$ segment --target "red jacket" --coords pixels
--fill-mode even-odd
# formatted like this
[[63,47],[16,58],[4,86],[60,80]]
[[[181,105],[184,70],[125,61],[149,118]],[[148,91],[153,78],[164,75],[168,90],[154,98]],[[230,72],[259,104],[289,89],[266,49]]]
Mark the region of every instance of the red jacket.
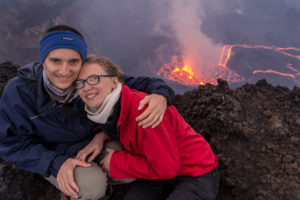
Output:
[[139,111],[137,110],[140,100],[142,100],[146,94],[138,91],[132,90],[123,85],[122,89],[120,117],[118,121],[118,129],[120,136],[120,141],[126,151],[117,151],[112,154],[110,165],[110,176],[113,178],[123,179],[127,178],[158,179],[171,179],[178,175],[197,176],[204,174],[216,168],[218,161],[217,156],[214,154],[206,140],[199,134],[194,131],[183,119],[174,106],[169,106],[166,111],[162,122],[155,128],[150,127],[145,129],[137,125],[136,117],[141,114],[143,110]]

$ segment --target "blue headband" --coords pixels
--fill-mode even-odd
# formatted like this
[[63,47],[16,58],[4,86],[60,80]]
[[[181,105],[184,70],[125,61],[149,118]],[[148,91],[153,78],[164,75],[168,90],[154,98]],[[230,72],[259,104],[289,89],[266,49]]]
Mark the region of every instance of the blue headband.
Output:
[[56,31],[48,33],[44,36],[40,42],[40,47],[39,51],[40,57],[40,61],[42,64],[48,53],[56,49],[61,48],[73,49],[79,53],[82,59],[82,61],[84,61],[87,55],[87,46],[83,39],[78,35],[72,32],[68,31]]

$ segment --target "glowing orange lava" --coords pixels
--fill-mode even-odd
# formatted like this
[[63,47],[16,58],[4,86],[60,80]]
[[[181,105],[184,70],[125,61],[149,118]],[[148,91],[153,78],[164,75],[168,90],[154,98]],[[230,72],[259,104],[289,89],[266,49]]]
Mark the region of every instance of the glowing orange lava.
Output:
[[[225,65],[219,65],[223,67],[216,66],[218,67],[216,68],[215,68],[214,72],[209,75],[205,76],[201,74],[197,74],[197,73],[193,71],[194,68],[182,63],[182,62],[173,61],[173,62],[163,65],[157,73],[158,76],[161,76],[169,80],[170,80],[186,85],[205,85],[206,83],[215,84],[216,84],[218,78],[221,78],[227,80],[231,82],[237,82],[244,81],[244,77],[241,76],[231,70]],[[230,56],[228,56],[229,60]]]
[[271,69],[266,69],[268,70],[255,70],[252,72],[253,74],[260,73],[272,73],[277,74],[283,76],[292,77],[290,78],[295,78],[295,76],[291,74],[286,73],[282,73]]
[[[290,57],[295,58],[300,61],[300,53],[300,49],[293,47],[288,47],[284,48],[272,46],[257,45],[237,44],[232,45],[227,45],[223,46],[218,65],[216,66],[211,66],[214,72],[209,75],[209,77],[202,74],[198,74],[192,70],[197,68],[197,66],[193,66],[191,67],[181,62],[174,61],[170,63],[163,65],[157,73],[157,75],[161,76],[167,79],[172,80],[185,85],[203,85],[207,83],[215,84],[217,79],[221,78],[230,82],[238,82],[245,81],[245,78],[233,71],[227,66],[232,54],[232,49],[236,47],[246,48],[263,49],[271,50],[276,52]],[[272,69],[263,70],[259,69],[253,71],[252,74],[263,73],[275,74],[293,79],[296,83],[300,84],[300,71],[291,65],[293,64],[287,64],[287,68],[293,73],[280,72]],[[294,55],[291,51],[295,51]]]
[[292,47],[288,47],[284,48],[272,46],[256,45],[239,44],[235,44],[233,45],[225,45],[223,48],[222,53],[220,59],[219,65],[223,66],[227,66],[229,60],[231,55],[232,48],[236,47],[249,48],[253,48],[258,49],[258,48],[270,50],[275,51],[279,53],[283,54],[287,56],[295,58],[299,60],[300,60],[300,55],[294,55],[291,53],[286,52],[291,50],[294,51],[295,51],[300,53],[300,49],[298,48]]
[[182,84],[187,85],[202,85],[204,84],[200,77],[199,77],[193,72],[192,68],[187,65],[188,64],[183,64],[182,62],[178,62],[174,61],[174,62],[167,64],[166,64],[162,67],[161,68],[157,74],[157,75],[162,76],[167,79],[170,80],[175,81]]

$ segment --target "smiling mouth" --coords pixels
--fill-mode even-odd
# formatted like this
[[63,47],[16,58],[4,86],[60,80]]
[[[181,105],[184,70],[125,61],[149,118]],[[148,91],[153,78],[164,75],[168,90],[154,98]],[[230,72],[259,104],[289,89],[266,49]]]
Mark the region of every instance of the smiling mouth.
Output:
[[86,95],[86,99],[89,100],[93,99],[97,94],[89,94],[91,95]]
[[69,82],[71,79],[71,77],[57,77],[57,79],[61,82]]

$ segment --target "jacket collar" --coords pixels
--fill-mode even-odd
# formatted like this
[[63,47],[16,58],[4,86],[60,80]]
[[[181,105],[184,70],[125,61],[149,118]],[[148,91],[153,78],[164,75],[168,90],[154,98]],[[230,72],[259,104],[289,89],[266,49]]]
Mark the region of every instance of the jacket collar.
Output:
[[[20,77],[26,82],[27,82],[34,92],[36,96],[36,108],[38,112],[39,115],[42,116],[46,115],[63,107],[64,105],[63,103],[59,103],[59,102],[52,99],[51,99],[44,86],[43,81],[43,68],[44,68],[41,63],[35,62],[36,63],[31,63],[24,66],[19,69],[17,74]],[[71,103],[75,102],[79,103],[83,106],[83,102],[78,98],[80,97],[76,97]]]

